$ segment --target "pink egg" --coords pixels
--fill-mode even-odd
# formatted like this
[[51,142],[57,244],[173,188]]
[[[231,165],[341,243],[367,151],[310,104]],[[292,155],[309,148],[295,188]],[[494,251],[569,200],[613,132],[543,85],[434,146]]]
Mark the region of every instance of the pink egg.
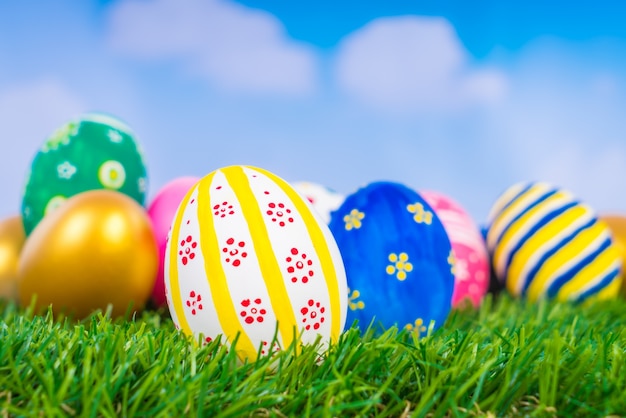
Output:
[[199,181],[199,178],[193,177],[182,177],[171,181],[160,189],[151,203],[148,208],[148,214],[151,221],[159,252],[159,266],[154,288],[152,294],[152,299],[156,306],[162,306],[166,305],[164,281],[164,259],[168,234],[170,230],[173,219],[180,203],[183,199],[188,191]]
[[451,242],[455,260],[455,285],[452,300],[453,307],[457,306],[465,299],[469,299],[477,307],[481,302],[489,287],[489,261],[487,249],[479,229],[477,225],[469,215],[457,202],[442,194],[431,191],[419,191],[421,195],[433,209],[442,222]]

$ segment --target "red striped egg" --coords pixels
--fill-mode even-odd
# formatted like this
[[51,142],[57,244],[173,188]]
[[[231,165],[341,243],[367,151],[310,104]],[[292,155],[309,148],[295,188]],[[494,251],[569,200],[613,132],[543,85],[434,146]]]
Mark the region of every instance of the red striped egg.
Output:
[[199,181],[187,194],[180,205],[172,225],[166,251],[165,283],[168,306],[174,323],[188,335],[201,336],[209,341],[221,335],[228,345],[238,337],[236,349],[240,358],[252,360],[273,350],[289,347],[296,337],[302,344],[313,343],[320,335],[323,342],[336,342],[345,323],[347,310],[347,285],[344,267],[336,242],[325,223],[306,200],[281,178],[265,170],[247,166],[229,166],[212,172]]

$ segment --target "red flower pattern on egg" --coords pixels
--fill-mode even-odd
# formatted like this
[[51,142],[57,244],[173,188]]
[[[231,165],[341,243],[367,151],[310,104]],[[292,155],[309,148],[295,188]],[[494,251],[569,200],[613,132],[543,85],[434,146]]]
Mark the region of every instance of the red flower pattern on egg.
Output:
[[232,203],[231,205],[228,201],[224,201],[220,204],[215,204],[213,207],[213,214],[217,217],[221,218],[225,218],[228,215],[232,215],[235,213]]
[[263,355],[268,354],[268,349],[269,347],[270,348],[269,352],[270,355],[271,354],[277,352],[281,350],[280,345],[275,340],[271,347],[271,349],[269,346],[270,345],[268,341],[262,341],[261,346],[261,355]]
[[183,265],[187,265],[189,262],[195,258],[195,250],[197,247],[197,243],[191,235],[187,235],[187,237],[180,242],[179,256],[181,257],[181,261]]
[[304,284],[308,283],[310,279],[314,276],[314,271],[312,268],[313,263],[312,260],[307,258],[307,254],[298,250],[295,247],[290,250],[290,255],[285,258],[285,260],[288,264],[287,268],[287,272],[291,277],[291,283],[297,283],[299,279]]
[[226,263],[230,263],[233,267],[240,267],[242,260],[246,258],[248,254],[245,250],[246,245],[245,241],[236,241],[232,236],[226,240],[226,244],[222,249],[222,251],[225,256],[224,260]]
[[241,301],[241,305],[243,309],[240,311],[240,315],[243,319],[246,324],[253,324],[256,320],[256,322],[260,323],[264,322],[265,316],[267,314],[267,310],[263,306],[261,298],[257,298],[252,301],[249,299],[245,299]]
[[325,315],[326,309],[320,302],[313,299],[309,299],[306,305],[300,309],[301,317],[301,321],[305,326],[305,330],[308,331],[312,328],[315,330],[318,330],[325,320]]
[[284,227],[288,223],[293,223],[294,219],[291,214],[292,210],[285,205],[285,204],[281,202],[277,203],[271,201],[267,206],[266,215],[270,218],[273,223],[277,223],[280,227]]
[[198,311],[203,310],[202,299],[201,294],[198,293],[193,290],[189,292],[189,296],[186,301],[186,305],[191,312],[191,314],[195,316],[196,315]]

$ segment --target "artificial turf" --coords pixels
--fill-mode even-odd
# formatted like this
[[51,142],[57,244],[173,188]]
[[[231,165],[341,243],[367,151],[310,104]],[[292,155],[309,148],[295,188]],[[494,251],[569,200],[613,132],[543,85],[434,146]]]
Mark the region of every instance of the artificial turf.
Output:
[[313,346],[294,356],[292,349],[251,364],[240,364],[234,354],[215,342],[197,347],[176,330],[165,312],[146,311],[133,319],[110,319],[101,313],[79,322],[47,315],[32,315],[32,311],[5,304],[0,306],[0,416],[314,416],[626,416],[626,301],[622,299],[587,306],[546,302],[532,304],[502,296],[496,299],[488,298],[479,310],[453,311],[442,328],[423,338],[393,328],[377,335],[351,328],[321,361]]

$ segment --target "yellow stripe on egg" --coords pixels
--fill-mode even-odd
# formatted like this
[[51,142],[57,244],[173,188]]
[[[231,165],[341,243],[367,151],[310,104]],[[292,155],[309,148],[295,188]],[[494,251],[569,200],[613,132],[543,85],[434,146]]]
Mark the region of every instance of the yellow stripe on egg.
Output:
[[[494,253],[494,258],[498,271],[503,271],[507,268],[506,264],[511,252],[517,247],[524,235],[546,216],[551,211],[563,206],[568,203],[569,197],[566,193],[558,192],[542,201],[542,203],[535,206],[528,210],[516,221],[508,228],[502,237],[499,244]],[[516,281],[521,277],[518,273],[514,275]],[[516,288],[519,288],[520,284],[516,283]],[[528,244],[522,243],[523,247]],[[511,274],[509,269],[509,275]]]
[[[534,300],[538,299],[540,295],[544,293],[556,278],[578,263],[586,255],[591,253],[601,244],[602,238],[600,235],[602,231],[594,227],[590,227],[581,231],[574,237],[570,241],[566,243],[553,254],[539,270],[536,277],[529,286],[527,295],[530,300]],[[559,223],[550,224],[550,235],[555,234],[562,228],[575,221],[579,216],[583,216],[589,210],[579,205],[562,214],[559,218]],[[593,245],[595,241],[598,245]]]
[[[511,226],[511,224],[516,217],[527,209],[529,205],[549,190],[548,186],[542,183],[538,183],[524,192],[509,204],[497,218],[490,229],[488,236],[488,244],[490,248],[494,248],[503,231]],[[494,266],[498,277],[505,277],[505,273],[506,267],[503,261]],[[498,258],[494,257],[497,263]]]
[[184,310],[180,286],[179,287],[178,264],[178,248],[180,237],[180,228],[186,207],[188,206],[190,199],[197,187],[191,188],[182,200],[176,213],[172,228],[170,240],[169,263],[169,278],[171,293],[171,300],[178,320],[178,324],[182,331],[187,335],[191,335],[192,331],[188,324]]
[[[527,280],[527,274],[522,274],[531,261],[531,259],[539,254],[543,254],[551,249],[544,246],[546,242],[552,242],[552,238],[557,236],[579,217],[584,216],[585,210],[579,206],[567,210],[554,218],[529,237],[512,260],[508,270],[507,281],[507,286],[512,293],[516,295],[520,295]],[[544,287],[554,271],[564,264],[567,260],[559,259],[558,254],[560,251],[548,258],[532,280],[528,289],[528,296],[532,301]]]
[[611,282],[596,294],[591,296],[592,297],[587,298],[585,302],[590,301],[597,301],[604,300],[613,299],[619,295],[620,289],[622,285],[623,278],[621,274],[617,274]]
[[[611,245],[599,254],[594,259],[569,281],[562,286],[557,295],[557,300],[564,301],[569,299],[573,296],[577,296],[597,284],[597,282],[619,267],[619,253],[615,246]],[[600,243],[604,243],[608,237],[608,233],[602,225],[595,224],[594,227],[601,232],[599,233]]]
[[[581,231],[583,227],[593,220],[592,214],[588,212],[580,216],[571,223],[565,225],[566,219],[561,217],[561,225],[552,227],[558,231],[553,235],[544,237],[546,241],[535,241],[530,244],[535,248],[529,257],[525,258],[521,258],[516,262],[521,263],[521,271],[518,276],[520,281],[525,284],[530,280],[534,280],[534,277],[539,275],[535,269],[548,253],[555,251],[565,239]],[[560,267],[566,269],[572,266],[575,260],[571,260],[567,264]],[[535,276],[529,277],[532,271],[535,271]],[[551,281],[545,285],[548,286],[553,282]],[[558,221],[552,218],[553,223]]]
[[[221,170],[224,174],[231,188],[235,192],[252,237],[256,237],[253,242],[254,250],[259,261],[259,266],[269,294],[271,304],[278,322],[278,328],[281,335],[284,349],[293,343],[295,335],[297,322],[286,286],[284,282],[280,266],[277,260],[265,223],[263,213],[253,192],[246,174],[241,166],[231,166]],[[268,173],[258,170],[264,174]],[[295,347],[297,351],[300,347]]]
[[244,352],[244,357],[252,359],[257,358],[257,351],[247,334],[241,325],[235,305],[230,293],[227,280],[222,263],[219,242],[214,225],[214,218],[212,212],[212,204],[210,200],[210,189],[215,175],[213,171],[199,183],[198,197],[204,197],[198,199],[198,213],[204,222],[199,223],[200,231],[200,245],[205,265],[205,271],[211,272],[211,277],[206,278],[211,291],[212,300],[222,329],[229,342],[233,343],[237,337],[237,352]]
[[265,175],[276,183],[289,198],[295,206],[296,210],[302,217],[316,252],[319,258],[323,273],[329,293],[331,315],[331,341],[337,342],[342,331],[341,320],[341,304],[338,280],[336,272],[336,267],[327,244],[327,240],[311,210],[298,193],[286,182],[279,177],[265,170],[257,168],[249,167]]

